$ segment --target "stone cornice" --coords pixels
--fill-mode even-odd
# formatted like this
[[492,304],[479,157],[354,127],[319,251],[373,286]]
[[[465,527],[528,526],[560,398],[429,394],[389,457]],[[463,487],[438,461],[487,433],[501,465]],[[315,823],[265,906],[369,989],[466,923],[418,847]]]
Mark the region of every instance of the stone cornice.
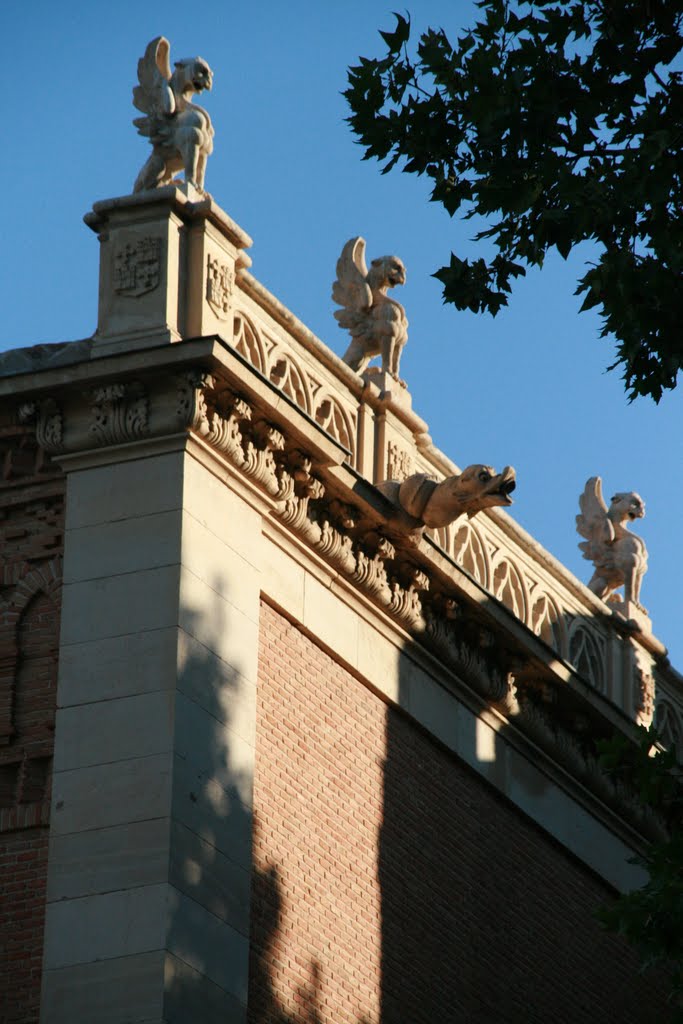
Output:
[[[594,742],[616,728],[628,733],[633,722],[627,707],[599,691],[580,671],[597,650],[588,619],[573,665],[444,551],[425,538],[417,545],[389,526],[387,499],[345,461],[349,451],[270,380],[218,339],[205,338],[137,353],[100,358],[65,370],[57,369],[13,380],[17,415],[34,426],[39,444],[68,467],[130,448],[130,452],[174,438],[195,437],[238,478],[248,481],[281,529],[296,536],[370,602],[439,659],[522,734],[595,795],[640,828],[653,829],[657,824],[640,820],[636,806],[606,780],[597,765]],[[639,680],[640,704],[645,721],[652,716],[652,702],[647,695],[655,668],[632,641],[622,641],[622,653],[631,652],[628,679]],[[665,704],[674,731],[679,728],[680,702],[672,688]]]

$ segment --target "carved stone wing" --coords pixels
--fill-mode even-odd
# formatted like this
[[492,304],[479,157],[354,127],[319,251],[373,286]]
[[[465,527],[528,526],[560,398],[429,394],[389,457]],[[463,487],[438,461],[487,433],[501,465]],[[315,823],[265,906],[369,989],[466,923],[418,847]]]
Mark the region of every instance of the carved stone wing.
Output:
[[615,532],[614,527],[607,514],[608,510],[603,498],[601,478],[596,476],[589,479],[586,483],[583,494],[579,498],[581,513],[576,516],[576,526],[580,535],[587,539],[579,544],[579,548],[583,551],[583,558],[594,562],[598,561],[604,562],[609,545],[615,540]]
[[371,289],[367,282],[367,269],[365,261],[365,240],[360,236],[350,239],[345,245],[336,266],[337,278],[333,284],[332,299],[343,308],[333,313],[341,327],[349,329],[353,337],[365,333],[369,324],[369,316],[373,301]]
[[160,36],[148,43],[144,56],[138,61],[138,76],[139,84],[133,88],[133,102],[135,107],[148,116],[134,119],[134,123],[141,135],[149,137],[154,141],[168,123],[168,118],[175,113],[176,103],[174,95],[169,83],[171,78],[170,57],[170,45],[166,37]]

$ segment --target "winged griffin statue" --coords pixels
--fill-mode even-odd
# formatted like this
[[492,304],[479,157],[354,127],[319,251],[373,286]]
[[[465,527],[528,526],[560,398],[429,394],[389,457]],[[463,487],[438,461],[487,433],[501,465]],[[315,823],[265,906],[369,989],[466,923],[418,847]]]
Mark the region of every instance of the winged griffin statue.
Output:
[[393,255],[373,259],[368,272],[365,260],[365,240],[361,237],[354,237],[345,244],[336,266],[337,278],[333,284],[332,299],[343,308],[333,313],[340,326],[349,330],[352,340],[342,359],[355,371],[362,374],[372,357],[381,355],[381,369],[405,386],[399,377],[400,356],[407,339],[408,322],[403,306],[386,294],[389,288],[406,283],[406,271],[403,262]]
[[641,497],[635,492],[618,492],[611,498],[609,510],[603,498],[601,477],[592,477],[587,482],[579,501],[581,512],[576,518],[577,530],[586,540],[579,544],[584,558],[594,563],[595,571],[587,586],[602,600],[610,600],[618,587],[624,585],[624,601],[634,603],[639,606],[641,583],[647,568],[647,551],[644,540],[628,531],[628,523],[645,515],[645,505]]
[[153,147],[152,153],[140,171],[134,185],[135,193],[169,184],[176,173],[184,169],[186,183],[203,190],[207,157],[212,153],[214,131],[208,113],[192,102],[193,95],[212,87],[212,70],[202,58],[197,57],[175,61],[173,74],[170,67],[170,44],[162,35],[149,42],[143,57],[138,62],[138,85],[133,88],[133,105],[145,115],[133,121],[140,135],[148,137]]

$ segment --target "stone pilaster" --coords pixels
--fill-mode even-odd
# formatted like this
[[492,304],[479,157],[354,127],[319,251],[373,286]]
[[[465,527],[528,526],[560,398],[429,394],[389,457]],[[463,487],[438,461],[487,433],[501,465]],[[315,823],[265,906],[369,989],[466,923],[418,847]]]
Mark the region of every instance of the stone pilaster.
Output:
[[[100,431],[73,430],[69,436],[90,436],[97,447],[59,457],[68,475],[63,601],[41,1024],[92,1022],[235,1021],[246,1020],[259,583],[260,515],[215,475],[186,430],[151,438],[145,422],[130,417],[124,384],[107,393],[106,432],[103,436],[101,403],[91,414]],[[179,396],[168,381],[168,419],[182,415],[188,427],[193,418],[192,389]]]

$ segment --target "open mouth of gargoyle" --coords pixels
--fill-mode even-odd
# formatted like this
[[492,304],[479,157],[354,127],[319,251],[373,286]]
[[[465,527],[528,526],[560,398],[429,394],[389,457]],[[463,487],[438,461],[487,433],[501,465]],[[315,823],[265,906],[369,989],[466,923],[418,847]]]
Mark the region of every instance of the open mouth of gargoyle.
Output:
[[504,505],[510,505],[514,502],[509,496],[516,488],[515,472],[508,466],[499,477],[492,482],[494,486],[488,492],[500,497]]

